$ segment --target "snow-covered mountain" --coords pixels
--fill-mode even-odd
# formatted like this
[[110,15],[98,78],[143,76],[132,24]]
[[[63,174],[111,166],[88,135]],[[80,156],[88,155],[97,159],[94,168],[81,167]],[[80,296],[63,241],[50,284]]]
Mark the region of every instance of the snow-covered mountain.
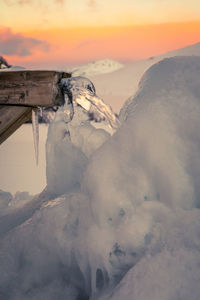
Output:
[[101,60],[93,61],[78,67],[72,68],[70,71],[72,72],[73,76],[88,76],[100,74],[110,73],[117,70],[121,69],[123,66],[123,64],[122,64],[117,61],[109,59],[103,59]]

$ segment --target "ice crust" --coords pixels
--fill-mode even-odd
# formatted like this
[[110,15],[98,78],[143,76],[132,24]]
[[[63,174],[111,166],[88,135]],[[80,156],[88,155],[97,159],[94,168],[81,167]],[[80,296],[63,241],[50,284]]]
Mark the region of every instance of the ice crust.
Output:
[[[85,139],[85,144],[91,145],[90,152],[83,147],[84,142],[75,145],[69,138],[69,132],[76,132],[75,123],[68,126],[62,111],[69,108],[63,107],[57,111],[55,121],[50,124],[47,141],[47,201],[42,201],[42,196],[38,195],[36,200],[31,198],[29,203],[36,201],[41,205],[29,207],[23,204],[20,217],[25,219],[16,226],[4,231],[0,244],[0,299],[23,300],[28,299],[109,300],[179,300],[200,300],[199,282],[200,278],[200,181],[200,121],[200,57],[176,57],[166,59],[151,67],[143,77],[137,94],[125,104],[120,113],[121,126],[113,136],[108,136],[103,130],[100,144],[96,144],[98,132],[81,114],[82,126],[78,125],[82,131],[77,130],[78,139]],[[9,194],[0,193],[2,198],[7,199],[1,207],[0,224],[4,226],[2,219],[8,212],[11,220],[16,219],[16,211],[20,209],[20,203],[11,199]],[[92,137],[86,134],[87,130],[93,130]]]

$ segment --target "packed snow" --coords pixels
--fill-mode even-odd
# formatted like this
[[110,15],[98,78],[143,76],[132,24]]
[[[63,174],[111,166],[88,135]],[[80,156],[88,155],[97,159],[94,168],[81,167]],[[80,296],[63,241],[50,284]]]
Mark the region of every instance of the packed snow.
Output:
[[81,66],[75,67],[69,70],[72,72],[73,76],[88,76],[100,74],[110,73],[122,68],[123,68],[123,64],[122,64],[117,61],[109,59],[101,59],[103,60],[99,60],[92,62],[90,62]]
[[200,43],[183,48],[175,50],[155,57],[150,57],[146,59],[129,62],[124,64],[123,68],[105,74],[100,73],[95,75],[86,75],[91,79],[95,86],[98,94],[105,102],[110,104],[115,112],[119,112],[123,104],[128,98],[133,96],[137,91],[139,82],[142,76],[147,69],[154,64],[165,58],[177,56],[181,56],[185,55],[190,56],[200,56]]
[[[76,130],[66,117],[67,107],[61,107],[56,113],[56,117],[49,127],[47,141],[47,186],[43,192],[33,197],[25,193],[19,193],[14,196],[7,192],[1,191],[0,232],[0,264],[1,268],[0,285],[0,298],[19,300],[27,299],[112,300],[179,300],[200,300],[199,282],[200,278],[200,201],[200,160],[199,156],[200,146],[200,57],[169,57],[155,64],[143,75],[136,95],[128,99],[119,114],[120,126],[113,135],[102,139],[100,144],[89,152],[69,138]],[[83,117],[81,109],[78,105],[76,113],[80,113],[81,119],[78,125],[83,132],[79,138],[84,138],[89,125],[89,118]],[[96,145],[98,129],[93,128],[91,143]]]

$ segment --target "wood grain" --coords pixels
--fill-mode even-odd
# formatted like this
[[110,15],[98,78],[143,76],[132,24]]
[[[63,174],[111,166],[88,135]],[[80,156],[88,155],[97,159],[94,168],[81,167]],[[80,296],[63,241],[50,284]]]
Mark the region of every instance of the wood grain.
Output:
[[43,70],[22,70],[18,71],[0,71],[0,105],[12,105],[31,106],[35,107],[39,106],[44,107],[51,107],[57,105],[61,105],[64,101],[61,89],[59,85],[61,78],[65,77],[71,77],[71,74],[63,72]]
[[32,107],[14,106],[6,106],[0,105],[0,144],[3,142],[16,130],[25,122],[30,119],[32,110]]

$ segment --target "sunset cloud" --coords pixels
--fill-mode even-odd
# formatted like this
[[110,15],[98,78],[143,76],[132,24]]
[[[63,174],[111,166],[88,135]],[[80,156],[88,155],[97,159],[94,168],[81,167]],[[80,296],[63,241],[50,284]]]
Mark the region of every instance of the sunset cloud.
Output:
[[[31,68],[64,68],[70,65],[75,65],[99,59],[109,58],[121,61],[128,61],[145,58],[158,55],[172,50],[181,48],[199,42],[200,30],[200,22],[186,22],[184,23],[175,23],[157,24],[141,26],[113,27],[104,27],[72,28],[37,30],[29,31],[18,33],[14,33],[7,29],[6,34],[4,26],[4,35],[0,27],[0,55],[4,55],[11,65],[20,65]],[[32,54],[27,55],[27,52]]]
[[38,49],[43,52],[49,50],[49,44],[45,41],[30,37],[23,36],[22,34],[18,33],[13,33],[10,28],[2,28],[4,29],[0,29],[0,53],[3,54],[7,55],[28,56],[32,54],[33,54],[34,50]]

